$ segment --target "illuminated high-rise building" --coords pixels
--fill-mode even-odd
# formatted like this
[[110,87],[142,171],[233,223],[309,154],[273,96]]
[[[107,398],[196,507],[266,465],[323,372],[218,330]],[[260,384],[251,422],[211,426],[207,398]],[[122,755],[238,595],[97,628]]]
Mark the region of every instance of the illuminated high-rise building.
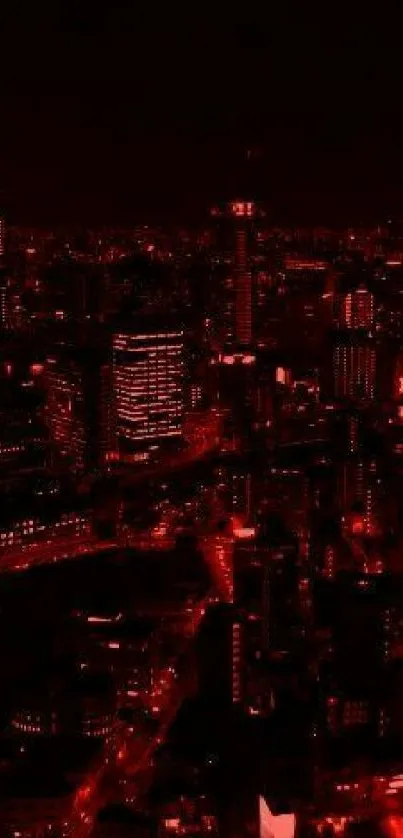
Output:
[[[29,320],[28,312],[23,303],[23,293],[22,288],[18,282],[13,278],[6,276],[6,272],[2,270],[0,278],[0,321],[2,329],[9,332],[18,332],[24,330]],[[0,257],[0,271],[1,269],[1,255]]]
[[253,341],[253,298],[252,275],[249,247],[251,221],[255,214],[255,206],[252,202],[236,201],[229,204],[229,212],[235,223],[234,271],[235,277],[235,323],[234,336],[237,347],[242,348],[250,347]]
[[367,461],[360,458],[355,458],[343,464],[339,478],[339,502],[343,515],[342,528],[344,532],[354,535],[370,536],[379,533],[379,521],[380,501],[382,493],[382,484],[378,477],[376,462],[372,460]]
[[105,461],[107,452],[110,450],[113,430],[111,403],[111,385],[110,364],[100,362],[90,354],[85,357],[75,357],[67,353],[62,355],[53,355],[48,358],[45,378],[46,384],[46,417],[52,451],[52,461],[63,462],[73,471],[83,471],[96,467]]
[[393,384],[393,399],[401,405],[403,401],[403,354],[400,352],[395,361],[394,369]]
[[0,259],[4,256],[5,252],[5,222],[4,217],[0,215]]
[[5,330],[8,328],[8,288],[6,279],[2,276],[0,286],[0,324],[2,329]]
[[68,461],[73,470],[83,470],[84,466],[85,438],[85,426],[83,412],[84,395],[81,371],[75,364],[60,364],[55,357],[49,357],[47,364],[46,384],[47,388],[47,422],[55,455],[60,455],[63,460]]
[[235,544],[233,559],[233,589],[234,615],[232,645],[232,701],[252,716],[269,714],[274,706],[274,694],[263,662],[273,653],[289,651],[293,630],[294,616],[292,608],[294,585],[293,568],[296,555],[296,546],[289,538],[282,543],[271,545],[255,536],[255,528],[241,527],[234,530]]
[[17,361],[12,356],[0,366],[0,385],[1,395],[0,418],[0,470],[1,480],[6,480],[13,474],[22,473],[26,470],[34,470],[45,465],[47,448],[46,443],[47,434],[42,420],[43,408],[43,363],[23,363],[21,357]]
[[112,347],[113,357],[112,371],[117,443],[118,449],[122,451],[133,451],[148,448],[152,445],[158,445],[168,440],[181,437],[183,417],[183,395],[184,339],[182,330],[178,328],[146,327],[144,325],[136,330],[124,331],[114,334]]
[[[232,699],[234,704],[242,705],[246,710],[249,705],[255,710],[263,710],[263,704],[259,692],[256,688],[256,662],[260,661],[263,652],[268,651],[269,585],[269,568],[270,554],[268,549],[257,545],[254,537],[248,537],[249,529],[239,530],[234,553],[234,600],[236,608],[236,615],[233,626],[232,651]],[[265,700],[270,701],[270,693],[268,693]]]
[[374,321],[374,296],[364,285],[356,290],[343,294],[339,294],[338,301],[337,321],[339,329],[356,330],[369,330],[373,327]]
[[369,401],[374,399],[376,387],[376,350],[371,344],[357,344],[343,343],[335,346],[333,352],[334,393],[336,398],[354,401]]

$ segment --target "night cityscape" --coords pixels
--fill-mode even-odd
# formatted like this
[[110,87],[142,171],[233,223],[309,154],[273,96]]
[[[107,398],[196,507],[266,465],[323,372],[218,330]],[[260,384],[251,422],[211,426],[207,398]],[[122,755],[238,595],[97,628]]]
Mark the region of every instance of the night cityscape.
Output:
[[6,20],[0,63],[4,88],[0,156],[0,838],[403,838],[403,127],[398,114],[402,76],[397,24],[350,15],[327,23],[317,11],[274,10],[263,19],[234,10],[213,21],[186,14],[179,29],[174,11],[98,10],[29,7]]

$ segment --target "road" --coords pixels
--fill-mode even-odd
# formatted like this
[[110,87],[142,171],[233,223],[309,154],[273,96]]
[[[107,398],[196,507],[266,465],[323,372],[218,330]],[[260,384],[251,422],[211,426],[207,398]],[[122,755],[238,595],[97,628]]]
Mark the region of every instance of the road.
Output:
[[[114,731],[111,736],[105,743],[102,753],[95,764],[89,770],[76,792],[71,813],[64,820],[65,835],[77,838],[87,838],[91,835],[98,811],[109,803],[111,794],[117,787],[117,777],[127,773],[132,781],[152,769],[153,757],[156,750],[162,743],[189,689],[189,670],[179,670],[179,660],[182,660],[186,649],[196,635],[207,610],[210,605],[218,601],[214,591],[184,611],[183,642],[177,656],[177,663],[171,663],[163,667],[155,680],[150,694],[144,696],[144,704],[158,719],[157,729],[151,737],[145,732],[135,735],[135,731],[116,720]],[[138,794],[143,793],[144,784],[138,786]]]
[[8,550],[0,555],[0,572],[21,572],[33,567],[49,564],[57,563],[61,561],[78,559],[93,554],[115,549],[122,546],[117,539],[100,540],[95,536],[90,535],[83,537],[72,537],[59,540],[33,544]]
[[365,549],[362,538],[355,536],[349,536],[346,532],[343,535],[343,540],[349,549],[357,570],[365,574],[373,575],[377,575],[383,572],[384,568],[383,565],[378,556],[374,557],[369,556]]
[[212,534],[201,539],[200,543],[204,559],[210,572],[213,582],[223,601],[229,603],[233,602],[233,562],[234,540],[232,537],[219,534]]
[[[63,835],[78,838],[87,838],[91,835],[98,811],[111,800],[111,790],[116,789],[116,778],[127,771],[131,777],[147,777],[151,770],[154,752],[162,743],[187,693],[189,672],[185,681],[178,674],[178,666],[187,648],[197,634],[209,606],[222,598],[229,602],[232,595],[232,574],[229,570],[231,564],[222,540],[211,536],[201,546],[212,575],[215,587],[206,597],[190,606],[185,606],[182,638],[175,660],[166,664],[154,680],[153,687],[149,694],[144,696],[144,704],[151,716],[157,720],[157,731],[150,737],[145,730],[140,735],[117,719],[111,735],[105,742],[101,755],[90,768],[77,790],[71,810],[64,819]],[[80,538],[69,538],[6,552],[0,558],[0,572],[20,572],[39,565],[55,563],[125,546],[137,547],[144,543],[149,550],[154,544],[148,535],[118,540],[101,541],[92,535]],[[211,411],[205,423],[195,428],[193,439],[188,449],[170,457],[162,463],[137,473],[123,475],[118,484],[123,488],[138,484],[152,477],[162,478],[173,471],[179,470],[205,457],[219,442],[222,417],[218,411]],[[161,539],[155,539],[155,546],[161,550]],[[138,786],[139,794],[144,787]]]
[[199,424],[189,431],[187,439],[188,447],[165,458],[163,463],[153,464],[136,473],[123,473],[119,483],[122,489],[136,485],[146,480],[163,477],[180,470],[204,458],[219,444],[222,432],[223,413],[214,408],[201,418]]
[[[21,572],[37,566],[56,563],[67,560],[71,560],[119,548],[130,547],[137,549],[169,549],[168,543],[155,539],[154,541],[144,534],[127,538],[100,540],[94,535],[89,534],[85,536],[73,536],[31,544],[27,543],[17,547],[9,547],[0,552],[0,572]],[[173,472],[178,471],[202,459],[210,453],[219,442],[223,416],[219,411],[212,409],[188,436],[189,448],[168,456],[164,461],[133,473],[124,472],[119,479],[119,487],[123,489],[137,485],[151,478],[163,478]]]

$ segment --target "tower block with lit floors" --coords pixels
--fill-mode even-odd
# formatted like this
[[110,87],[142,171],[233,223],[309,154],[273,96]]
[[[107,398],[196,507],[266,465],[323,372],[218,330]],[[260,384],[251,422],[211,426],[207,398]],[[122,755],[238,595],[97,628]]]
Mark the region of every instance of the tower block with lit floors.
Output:
[[102,357],[101,352],[78,352],[65,348],[48,356],[45,371],[46,405],[45,416],[49,434],[50,448],[52,466],[66,468],[75,473],[86,472],[103,466],[112,443],[113,426],[111,396],[111,369],[106,357]]
[[247,441],[254,422],[253,416],[256,388],[256,352],[257,340],[255,310],[256,294],[253,259],[255,234],[255,221],[259,213],[257,206],[252,200],[238,200],[228,203],[220,214],[221,220],[220,226],[224,235],[227,266],[227,277],[222,289],[222,307],[218,314],[218,334],[222,336],[219,342],[220,346],[216,360],[217,364],[219,397],[223,404],[230,407],[233,423],[234,437],[239,443],[248,445]]
[[2,330],[6,330],[8,325],[8,312],[9,294],[8,285],[5,267],[5,225],[4,218],[0,213],[0,327]]
[[373,331],[375,316],[374,295],[362,284],[356,290],[340,294],[336,300],[335,323],[338,334],[333,351],[334,393],[337,400],[363,405],[373,402],[376,392],[376,369],[377,363],[376,346],[373,340]]
[[253,341],[253,292],[249,242],[251,234],[250,226],[256,211],[255,205],[251,202],[236,201],[230,204],[229,210],[235,222],[235,262],[234,266],[235,274],[235,347],[240,350],[251,349]]
[[0,258],[1,262],[3,261],[5,253],[5,222],[4,218],[1,214],[0,217]]
[[183,434],[183,420],[184,400],[183,391],[184,343],[183,332],[179,327],[144,322],[133,328],[121,330],[113,336],[112,345],[113,360],[112,365],[113,393],[116,421],[116,444],[118,453],[130,453],[147,456],[150,451],[180,441]]
[[254,325],[254,302],[255,292],[253,278],[252,254],[253,250],[253,223],[257,213],[257,207],[253,201],[237,200],[229,203],[222,214],[226,235],[227,247],[230,267],[226,290],[229,294],[224,309],[227,322],[225,331],[227,340],[222,360],[229,365],[232,354],[236,363],[241,364],[246,357],[246,363],[250,363],[250,356],[254,346],[255,332]]

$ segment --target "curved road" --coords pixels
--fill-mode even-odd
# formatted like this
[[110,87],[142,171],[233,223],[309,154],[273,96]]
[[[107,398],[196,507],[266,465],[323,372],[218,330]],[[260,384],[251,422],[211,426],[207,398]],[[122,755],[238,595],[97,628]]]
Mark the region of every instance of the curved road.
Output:
[[[85,536],[73,536],[31,544],[27,543],[17,548],[7,548],[0,553],[0,572],[21,572],[33,567],[68,560],[76,559],[106,551],[129,546],[135,547],[137,542],[126,538],[101,540],[94,535],[89,534]],[[200,418],[199,422],[190,432],[188,438],[189,448],[169,456],[162,462],[131,474],[126,472],[119,478],[119,486],[123,489],[134,486],[153,478],[161,478],[201,460],[214,450],[219,443],[221,437],[223,413],[213,408]]]
[[[188,677],[180,679],[177,667],[171,664],[163,667],[155,680],[150,694],[145,696],[145,706],[158,717],[158,726],[151,738],[145,733],[137,737],[133,736],[133,729],[126,728],[117,720],[111,737],[106,741],[101,755],[90,769],[76,792],[71,813],[64,820],[65,835],[77,838],[89,838],[93,829],[97,812],[109,803],[111,791],[115,790],[117,776],[123,772],[129,773],[130,777],[139,777],[152,768],[153,755],[164,739],[188,691]],[[207,610],[210,605],[217,602],[217,596],[212,592],[194,605],[184,624],[182,647],[178,655],[178,659],[183,656],[185,649],[196,635]],[[139,786],[136,795],[141,790]]]

